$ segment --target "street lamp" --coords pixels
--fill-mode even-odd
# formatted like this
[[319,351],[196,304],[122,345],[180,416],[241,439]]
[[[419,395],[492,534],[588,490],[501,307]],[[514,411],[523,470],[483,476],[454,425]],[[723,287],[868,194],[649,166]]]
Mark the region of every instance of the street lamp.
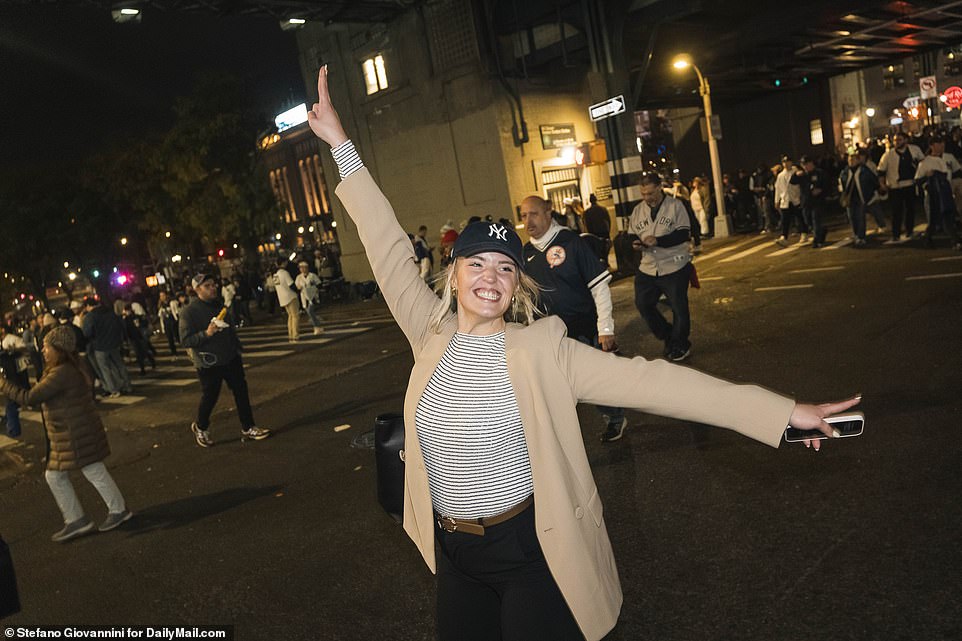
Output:
[[715,138],[712,122],[712,108],[710,98],[710,88],[708,80],[704,77],[699,69],[694,63],[690,55],[686,54],[679,54],[674,58],[672,65],[675,69],[682,70],[691,67],[696,73],[699,83],[699,92],[703,99],[704,108],[708,138],[708,143],[713,182],[715,187],[716,216],[715,223],[715,237],[721,237],[728,236],[729,232],[725,213],[721,168],[716,137]]

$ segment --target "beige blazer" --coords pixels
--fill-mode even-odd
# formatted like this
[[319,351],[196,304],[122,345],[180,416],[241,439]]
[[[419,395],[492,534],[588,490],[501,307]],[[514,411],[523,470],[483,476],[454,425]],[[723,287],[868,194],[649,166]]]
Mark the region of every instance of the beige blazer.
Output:
[[[576,412],[577,402],[633,408],[640,411],[726,427],[777,448],[795,401],[755,386],[734,384],[661,360],[627,359],[597,350],[566,337],[564,324],[556,317],[547,317],[527,326],[508,323],[505,343],[508,372],[522,418],[534,484],[537,535],[551,572],[587,641],[599,640],[615,626],[622,602],[622,591],[603,516],[602,505],[588,461]],[[435,525],[424,462],[415,427],[415,408],[458,324],[452,313],[438,334],[429,329],[429,319],[439,300],[420,277],[411,245],[392,208],[364,168],[342,181],[335,191],[355,223],[385,300],[411,345],[415,360],[404,403],[405,455],[404,529],[421,553],[430,570],[435,573]]]

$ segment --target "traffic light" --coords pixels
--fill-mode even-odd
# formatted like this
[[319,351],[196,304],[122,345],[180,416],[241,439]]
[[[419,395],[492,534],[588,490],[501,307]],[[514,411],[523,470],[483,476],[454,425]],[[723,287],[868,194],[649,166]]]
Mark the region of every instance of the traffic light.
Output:
[[781,87],[782,82],[781,79],[776,78],[773,82],[774,87],[778,88]]

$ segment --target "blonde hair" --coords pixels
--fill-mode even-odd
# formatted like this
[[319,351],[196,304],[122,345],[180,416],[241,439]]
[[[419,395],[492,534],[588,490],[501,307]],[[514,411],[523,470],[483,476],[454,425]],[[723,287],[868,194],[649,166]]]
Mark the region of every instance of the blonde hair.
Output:
[[[505,320],[509,322],[518,322],[524,324],[533,323],[535,314],[541,311],[538,307],[538,299],[541,288],[536,281],[519,268],[517,272],[518,278],[512,297],[511,305],[505,313]],[[458,257],[433,279],[432,284],[440,299],[431,316],[430,325],[435,333],[440,333],[443,326],[447,319],[449,314],[457,312],[457,300],[454,294],[454,284],[458,264],[463,261],[463,257]]]

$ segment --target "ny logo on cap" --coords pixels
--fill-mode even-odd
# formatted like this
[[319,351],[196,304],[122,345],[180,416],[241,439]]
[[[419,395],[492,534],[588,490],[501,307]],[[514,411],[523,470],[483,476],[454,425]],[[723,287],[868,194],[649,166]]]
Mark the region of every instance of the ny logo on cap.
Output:
[[502,225],[493,223],[489,227],[489,237],[496,237],[501,240],[507,242],[507,228]]

